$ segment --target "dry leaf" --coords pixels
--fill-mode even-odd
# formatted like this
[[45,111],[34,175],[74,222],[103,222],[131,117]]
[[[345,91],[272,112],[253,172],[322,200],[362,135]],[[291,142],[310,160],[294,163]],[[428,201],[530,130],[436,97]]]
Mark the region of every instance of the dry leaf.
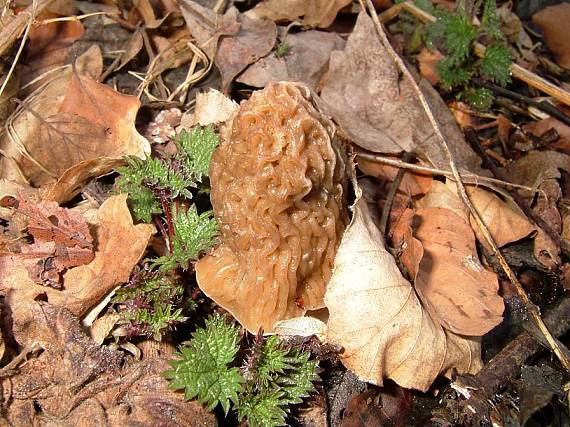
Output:
[[310,30],[287,35],[285,41],[289,47],[283,57],[278,58],[274,52],[253,64],[239,76],[238,81],[254,87],[263,87],[273,81],[292,81],[303,82],[313,89],[317,88],[323,75],[327,69],[331,51],[342,49],[346,43],[338,34],[321,31]]
[[335,18],[339,10],[351,3],[351,0],[315,0],[311,1],[301,0],[265,0],[246,13],[253,18],[267,17],[277,22],[284,21],[299,21],[305,26],[325,28],[331,25]]
[[[143,256],[150,239],[155,230],[151,224],[142,224],[134,225],[126,201],[127,195],[110,196],[101,206],[99,210],[99,222],[96,229],[97,243],[97,248],[94,259],[90,264],[72,269],[64,275],[65,297],[60,301],[75,314],[81,317],[102,298],[116,286],[127,281],[133,268]],[[59,301],[49,300],[54,304]],[[125,245],[128,240],[129,244]]]
[[[67,173],[66,182],[76,181],[78,177],[70,177],[69,169],[76,167],[79,163],[102,158],[111,158],[120,159],[127,155],[142,157],[150,151],[150,144],[136,131],[134,122],[141,102],[135,97],[120,94],[108,86],[99,83],[87,77],[81,77],[77,74],[73,74],[68,90],[57,114],[52,115],[41,121],[37,131],[26,135],[25,144],[29,153],[43,168],[26,158],[20,160],[21,167],[26,173],[26,177],[35,185],[39,186],[47,184]],[[77,173],[84,175],[86,170],[95,170],[91,164],[88,168],[71,169]],[[73,197],[74,192],[69,188],[67,198]]]
[[237,103],[224,95],[220,92],[210,87],[209,92],[201,93],[196,95],[194,112],[185,113],[182,117],[181,122],[181,128],[188,130],[196,124],[203,126],[225,122],[238,107]]
[[10,398],[4,407],[4,416],[11,425],[56,425],[64,427],[108,425],[112,426],[129,425],[216,426],[215,416],[195,401],[185,401],[183,394],[169,389],[167,380],[160,374],[169,367],[167,361],[159,357],[125,363],[124,353],[97,344],[86,335],[77,318],[64,308],[36,302],[30,308],[34,326],[33,342],[42,346],[43,350],[38,356],[32,356],[9,377],[0,380],[3,388],[10,387]]
[[480,358],[480,344],[478,339],[461,337],[441,328],[423,308],[410,284],[402,276],[393,258],[385,249],[382,237],[370,217],[368,207],[359,196],[354,206],[354,214],[352,222],[346,231],[337,253],[333,275],[327,289],[325,302],[330,314],[327,330],[327,341],[345,347],[342,356],[343,364],[358,375],[360,379],[382,386],[384,378],[390,378],[403,387],[426,391],[438,374],[445,373],[453,367],[459,372],[476,372],[482,365]]
[[[30,316],[30,306],[39,295],[44,295],[44,299],[52,304],[66,307],[78,316],[83,316],[113,289],[119,284],[127,281],[131,271],[143,255],[154,229],[153,225],[145,224],[133,225],[126,201],[126,194],[109,198],[98,210],[98,223],[94,227],[95,245],[95,258],[89,264],[71,269],[64,276],[64,289],[60,291],[38,285],[29,278],[26,268],[33,265],[34,260],[18,254],[0,254],[0,293],[4,296],[14,319],[14,336],[22,346],[29,342],[33,322]],[[127,240],[130,245],[124,245]]]
[[[410,83],[401,77],[397,66],[379,40],[371,19],[362,11],[358,17],[356,25],[347,42],[345,50],[332,52],[328,74],[324,77],[321,96],[327,111],[339,124],[350,140],[367,150],[385,153],[413,152],[438,167],[448,167],[448,161],[421,105]],[[437,92],[423,79],[419,84],[448,143],[458,167],[475,172],[479,170],[480,160],[467,144],[453,117]]]
[[415,237],[421,241],[424,251],[415,283],[415,288],[424,304],[434,319],[438,320],[443,327],[458,334],[472,336],[482,336],[501,322],[504,305],[502,299],[498,294],[498,280],[496,274],[486,270],[479,262],[473,231],[466,221],[450,210],[441,208],[424,208],[417,211],[414,220]]
[[570,4],[566,3],[561,3],[557,5],[546,7],[539,12],[533,15],[532,20],[543,32],[546,43],[548,47],[553,53],[558,64],[566,69],[570,69],[570,40],[568,37],[568,30],[567,26],[570,21]]
[[[41,183],[57,179],[57,173],[50,171],[51,167],[60,171],[60,164],[66,164],[66,152],[63,152],[67,141],[60,138],[64,135],[49,127],[49,122],[44,119],[57,117],[57,113],[67,93],[73,72],[70,67],[57,75],[52,76],[50,81],[45,84],[19,106],[14,116],[10,130],[0,138],[0,147],[5,155],[0,160],[0,173],[2,177],[18,182],[29,184],[29,179],[38,178]],[[102,66],[102,56],[99,47],[93,46],[76,60],[75,69],[77,75],[95,77],[100,73]],[[57,141],[58,134],[61,147],[50,147],[50,134],[54,135]],[[62,156],[53,158],[51,150],[59,148]],[[80,137],[71,135],[77,139],[80,148],[74,151],[81,151],[83,142]],[[53,161],[55,164],[42,164],[43,160]],[[66,123],[56,121],[55,125],[65,126]],[[47,153],[48,159],[42,159],[41,153]],[[72,127],[72,122],[67,126]],[[73,152],[73,147],[68,148]]]
[[444,56],[439,50],[429,50],[424,47],[417,56],[417,60],[419,64],[420,75],[424,78],[434,87],[440,80],[439,74],[437,69],[437,65]]
[[234,13],[227,13],[223,16],[217,14],[210,9],[202,6],[196,2],[191,0],[182,0],[180,8],[187,26],[198,45],[208,57],[213,62],[217,49],[220,36],[229,36],[234,35],[238,32],[240,25]]
[[267,54],[273,49],[277,36],[277,27],[270,19],[254,19],[242,14],[237,18],[241,25],[239,31],[233,36],[228,36],[221,39],[216,53],[215,60],[217,66],[220,71],[222,79],[222,91],[226,92],[234,78],[248,66]]

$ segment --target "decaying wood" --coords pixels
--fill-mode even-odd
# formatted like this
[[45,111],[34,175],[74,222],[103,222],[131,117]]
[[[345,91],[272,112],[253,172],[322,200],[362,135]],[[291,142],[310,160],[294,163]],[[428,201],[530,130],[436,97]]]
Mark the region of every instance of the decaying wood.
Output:
[[[487,363],[477,375],[463,375],[459,377],[450,385],[464,397],[457,400],[446,398],[445,403],[455,412],[465,417],[462,421],[476,425],[482,420],[487,419],[492,408],[490,399],[504,387],[512,379],[520,375],[521,368],[525,361],[545,348],[543,344],[529,332],[522,332]],[[570,331],[570,298],[566,297],[544,315],[544,323],[555,337],[559,337]]]

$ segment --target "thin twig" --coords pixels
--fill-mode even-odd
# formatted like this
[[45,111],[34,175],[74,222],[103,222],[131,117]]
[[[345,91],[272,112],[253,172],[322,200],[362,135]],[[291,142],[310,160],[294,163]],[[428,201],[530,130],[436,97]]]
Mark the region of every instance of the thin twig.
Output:
[[[407,169],[400,168],[395,178],[392,183],[389,191],[386,197],[386,201],[384,206],[382,212],[379,225],[380,231],[383,236],[386,234],[386,230],[389,216],[396,193],[401,183],[405,173]],[[413,156],[409,152],[405,152],[402,159],[403,163],[407,163],[412,160]]]
[[[378,154],[365,151],[359,148],[355,148],[356,156],[375,162],[403,169],[411,170],[418,174],[427,175],[439,175],[444,176],[454,181],[455,177],[451,171],[415,164],[408,163]],[[508,181],[478,175],[469,173],[460,173],[461,179],[465,182],[476,185],[483,184],[492,185],[510,188],[517,188],[534,193],[542,193],[544,191],[527,186],[512,183]]]
[[408,81],[419,100],[433,128],[435,134],[449,162],[450,167],[455,179],[458,195],[473,217],[488,244],[499,261],[502,268],[514,287],[529,315],[548,343],[551,349],[566,370],[570,373],[570,361],[567,356],[560,348],[557,342],[542,320],[538,307],[532,302],[513,271],[502,254],[489,230],[470,200],[449,147],[423,93],[402,60],[391,46],[379,20],[371,0],[360,0],[362,8],[366,10],[363,3],[365,1],[375,26],[377,33],[382,44],[398,67],[403,75]]
[[547,101],[537,101],[531,98],[501,87],[481,79],[473,79],[474,83],[478,86],[484,87],[489,89],[494,93],[514,100],[537,108],[562,122],[568,126],[570,126],[570,117],[557,108],[552,104]]

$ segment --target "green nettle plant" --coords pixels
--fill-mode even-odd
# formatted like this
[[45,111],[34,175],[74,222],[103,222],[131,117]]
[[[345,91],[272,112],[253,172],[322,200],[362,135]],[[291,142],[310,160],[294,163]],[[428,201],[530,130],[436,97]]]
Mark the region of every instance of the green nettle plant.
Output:
[[193,310],[195,302],[184,297],[184,288],[176,274],[176,269],[187,270],[199,256],[209,250],[215,242],[219,229],[211,211],[199,212],[193,201],[197,193],[207,191],[207,178],[213,151],[219,143],[219,138],[211,126],[203,128],[197,127],[188,132],[184,131],[174,139],[177,149],[175,154],[162,157],[148,157],[144,160],[134,157],[127,158],[127,166],[117,169],[121,176],[117,183],[118,192],[128,193],[128,202],[135,220],[156,223],[168,242],[167,253],[157,258],[148,260],[143,270],[134,274],[129,283],[118,291],[113,301],[119,307],[126,336],[146,335],[160,340],[163,334],[187,319],[184,314]]
[[309,360],[310,354],[284,345],[276,335],[265,339],[259,334],[245,357],[238,357],[240,346],[240,336],[238,327],[228,324],[220,315],[215,315],[206,320],[206,326],[197,330],[190,341],[181,346],[176,354],[177,359],[170,361],[172,368],[162,374],[170,380],[170,387],[176,390],[183,389],[187,400],[195,398],[210,410],[220,404],[226,414],[232,409],[236,412],[239,421],[246,419],[251,427],[269,427],[285,425],[286,418],[291,409],[291,405],[298,404],[314,390],[313,382],[318,379],[316,372],[316,361]]
[[[497,13],[495,0],[484,0],[480,26],[475,26],[472,22],[471,14],[467,12],[464,1],[458,1],[454,12],[431,8],[430,12],[434,13],[437,17],[437,21],[428,25],[426,43],[429,48],[439,47],[446,56],[437,65],[442,87],[447,90],[458,90],[458,96],[479,110],[486,110],[492,105],[493,99],[491,91],[486,88],[474,87],[473,78],[480,78],[504,86],[510,81],[510,66],[512,62],[512,57],[505,38],[500,29],[500,20]],[[479,58],[475,55],[473,45],[476,40],[483,40],[487,46],[484,58]],[[480,3],[476,3],[474,9],[480,9]]]

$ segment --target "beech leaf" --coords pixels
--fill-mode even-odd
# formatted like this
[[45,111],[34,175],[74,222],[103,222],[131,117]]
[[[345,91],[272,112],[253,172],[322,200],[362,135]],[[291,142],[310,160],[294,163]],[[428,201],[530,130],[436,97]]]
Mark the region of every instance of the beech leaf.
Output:
[[[332,51],[330,60],[328,73],[323,79],[321,95],[325,109],[339,124],[342,132],[353,142],[370,151],[395,154],[405,151],[414,153],[438,167],[448,168],[448,161],[420,102],[409,81],[402,79],[399,69],[379,40],[371,19],[362,11],[343,51]],[[449,146],[458,167],[475,172],[479,170],[480,159],[467,144],[451,113],[435,89],[424,79],[418,83],[423,92]]]
[[400,273],[392,256],[385,248],[381,234],[371,218],[369,209],[357,190],[357,200],[353,208],[353,219],[346,231],[338,250],[334,270],[325,295],[325,303],[330,313],[327,330],[327,341],[343,347],[342,362],[361,379],[382,386],[384,378],[390,378],[403,387],[426,391],[439,373],[446,373],[453,367],[459,372],[476,373],[482,365],[480,357],[480,341],[476,338],[466,338],[444,330],[422,306],[411,285]]
[[469,224],[458,215],[448,209],[438,208],[424,208],[417,211],[414,220],[417,225],[414,236],[421,241],[424,251],[415,283],[415,288],[423,303],[434,319],[438,319],[441,325],[447,329],[461,335],[482,336],[501,322],[504,305],[502,298],[498,295],[498,280],[496,274],[487,270],[480,264],[477,254],[474,234]]

